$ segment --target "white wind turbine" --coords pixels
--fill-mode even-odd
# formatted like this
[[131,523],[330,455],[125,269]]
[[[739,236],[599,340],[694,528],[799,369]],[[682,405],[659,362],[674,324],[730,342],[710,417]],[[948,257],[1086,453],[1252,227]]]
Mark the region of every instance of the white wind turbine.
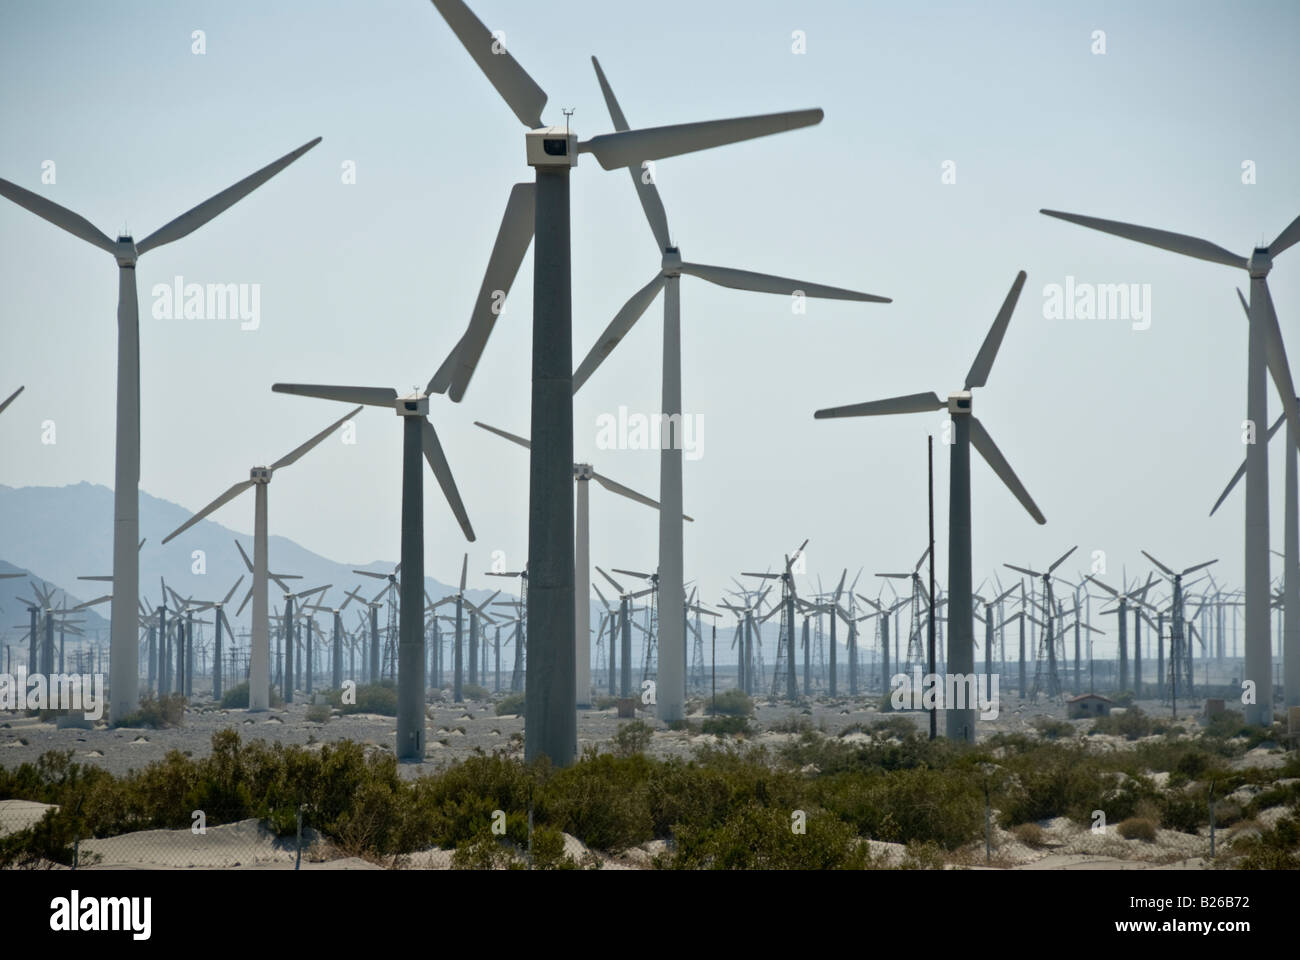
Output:
[[[429,383],[428,392],[448,392],[454,402],[461,400],[532,237],[536,236],[534,268],[531,415],[529,558],[530,582],[527,618],[529,637],[526,760],[546,754],[556,766],[569,766],[577,754],[576,674],[572,657],[574,592],[572,343],[569,174],[581,153],[591,153],[604,169],[639,168],[643,163],[820,123],[824,113],[816,109],[601,134],[581,143],[568,126],[544,126],[541,118],[548,97],[462,0],[433,0],[434,6],[528,132],[525,136],[526,163],[535,169],[535,182],[514,185],[474,310],[464,335]],[[668,512],[680,512],[679,501],[666,505]]]
[[253,601],[249,675],[249,711],[264,711],[270,707],[270,650],[267,626],[268,603],[267,516],[267,489],[275,471],[292,464],[316,446],[341,425],[362,411],[360,405],[269,466],[251,467],[249,479],[235,484],[162,540],[165,544],[250,488],[255,488],[254,554],[252,566],[253,580],[251,591]]
[[[1249,328],[1247,371],[1247,419],[1257,433],[1264,431],[1267,420],[1267,374],[1272,374],[1295,440],[1300,443],[1300,411],[1267,281],[1274,257],[1300,240],[1300,216],[1293,220],[1267,247],[1257,247],[1245,258],[1203,239],[1132,224],[1044,209],[1043,214],[1191,257],[1248,271],[1250,277]],[[1245,720],[1252,724],[1268,725],[1272,719],[1272,673],[1269,631],[1268,461],[1267,442],[1251,442],[1246,450],[1245,532],[1245,680],[1254,683],[1258,702],[1244,706]]]
[[[575,672],[578,706],[584,708],[591,706],[590,659],[590,612],[589,511],[588,484],[592,479],[609,491],[658,510],[660,503],[596,472],[590,464],[574,463],[573,467],[576,491],[575,623]],[[475,420],[475,425],[528,449],[532,449],[529,440]],[[694,522],[692,516],[682,515],[682,520]]]
[[[139,592],[138,554],[129,547],[138,541],[138,499],[140,448],[139,328],[135,270],[137,259],[148,251],[181,238],[199,228],[274,176],[320,142],[319,136],[174,219],[137,243],[129,236],[119,236],[114,242],[82,216],[6,180],[0,178],[0,194],[39,216],[114,256],[119,268],[115,473],[114,488],[114,554],[113,573],[116,592],[134,598]],[[128,602],[113,605],[110,632],[110,720],[115,720],[138,709],[138,608]]]
[[[575,394],[629,332],[660,292],[664,292],[661,400],[664,436],[660,444],[660,498],[667,508],[660,513],[659,555],[661,626],[659,639],[661,662],[657,694],[658,717],[668,723],[682,718],[685,698],[685,670],[677,667],[685,661],[683,529],[679,515],[683,507],[680,281],[683,274],[734,289],[788,296],[799,294],[807,297],[881,303],[891,302],[889,298],[788,278],[735,269],[683,261],[678,247],[671,241],[665,210],[652,177],[638,169],[628,169],[662,259],[657,274],[622,307],[572,376]],[[595,56],[591,59],[616,131],[628,131],[628,123]]]

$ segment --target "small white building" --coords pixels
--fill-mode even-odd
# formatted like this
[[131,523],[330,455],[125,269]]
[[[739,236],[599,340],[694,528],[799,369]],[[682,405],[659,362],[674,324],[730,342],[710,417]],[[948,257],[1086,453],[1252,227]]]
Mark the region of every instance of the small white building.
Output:
[[1067,700],[1067,715],[1069,719],[1079,719],[1109,715],[1112,707],[1113,701],[1101,695],[1090,693],[1073,697]]

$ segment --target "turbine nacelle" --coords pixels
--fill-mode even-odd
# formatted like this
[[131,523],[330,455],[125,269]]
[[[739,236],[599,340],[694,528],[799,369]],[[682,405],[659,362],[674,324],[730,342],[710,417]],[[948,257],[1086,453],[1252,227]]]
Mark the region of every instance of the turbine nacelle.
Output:
[[258,466],[250,469],[249,478],[251,482],[259,484],[268,484],[271,480],[273,471],[269,468],[265,466]]
[[117,262],[120,267],[133,267],[138,259],[138,254],[133,237],[120,235],[116,239],[112,252]]
[[429,401],[427,395],[420,393],[415,393],[405,397],[400,397],[395,400],[395,407],[397,415],[401,417],[426,417],[429,412]]
[[1262,247],[1257,247],[1253,251],[1251,256],[1247,262],[1247,268],[1252,279],[1265,278],[1270,271],[1272,264],[1271,256],[1268,248]]
[[594,472],[593,466],[589,464],[575,463],[573,467],[574,480],[587,481],[593,480]]
[[529,166],[540,167],[574,167],[577,163],[577,135],[565,127],[542,127],[526,132],[526,159]]
[[678,247],[669,247],[665,249],[661,264],[662,272],[664,276],[672,277],[681,276],[682,259]]
[[968,390],[964,390],[951,393],[948,398],[948,407],[949,413],[954,415],[961,414],[970,415],[972,408],[972,393]]

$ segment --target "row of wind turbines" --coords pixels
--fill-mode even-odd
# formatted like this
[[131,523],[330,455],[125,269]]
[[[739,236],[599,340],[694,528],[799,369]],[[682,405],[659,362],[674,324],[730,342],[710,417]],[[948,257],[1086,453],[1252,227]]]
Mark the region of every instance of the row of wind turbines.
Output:
[[[431,394],[461,403],[530,243],[534,246],[530,439],[486,428],[529,449],[529,516],[526,609],[529,636],[526,758],[546,755],[561,766],[575,759],[577,707],[589,689],[586,540],[586,480],[626,496],[634,493],[573,460],[573,398],[661,292],[664,298],[660,491],[655,504],[659,514],[657,711],[665,723],[681,719],[685,705],[687,604],[682,555],[683,526],[680,278],[685,275],[741,290],[876,303],[891,302],[885,297],[787,278],[685,261],[669,229],[665,209],[646,163],[808,126],[823,120],[819,109],[638,129],[631,128],[598,61],[592,61],[615,131],[580,141],[570,126],[548,126],[541,119],[548,97],[462,0],[433,0],[433,5],[525,129],[525,158],[534,180],[514,184],[466,330],[423,390],[402,396],[391,388],[291,383],[275,384],[274,391],[358,405],[352,411],[269,467],[258,466],[166,539],[171,539],[251,487],[255,493],[249,708],[266,709],[270,693],[266,536],[267,489],[274,471],[290,465],[364,406],[387,407],[403,418],[400,617],[397,659],[399,757],[423,757],[426,675],[423,587],[423,457],[469,542],[474,531],[429,416]],[[80,215],[2,179],[0,194],[115,257],[119,270],[113,593],[136,600],[138,592],[139,380],[139,339],[134,267],[141,254],[192,233],[319,144],[319,136],[202,203],[139,242],[126,235],[112,241]],[[659,270],[625,304],[577,368],[573,369],[570,258],[570,172],[587,152],[606,170],[627,169],[659,252]],[[1295,394],[1266,280],[1273,258],[1300,239],[1299,217],[1270,244],[1243,258],[1197,238],[1045,209],[1047,215],[1249,272],[1247,417],[1257,425],[1266,419],[1266,369],[1280,392],[1287,422],[1288,512],[1285,600],[1288,655],[1295,652],[1300,585],[1294,573],[1294,459],[1300,431]],[[972,390],[985,385],[1026,279],[1020,271],[960,389],[946,397],[925,393],[816,410],[817,419],[949,410],[956,433],[951,452],[947,597],[951,610],[972,609],[970,451],[972,444],[1038,524],[1046,519],[972,409]],[[1267,443],[1254,443],[1246,456],[1246,679],[1270,693]],[[110,714],[116,718],[134,710],[139,696],[138,603],[112,605]],[[974,621],[960,615],[948,628],[947,661],[953,671],[970,673],[974,668]],[[947,736],[974,739],[975,710],[947,710]],[[1270,718],[1270,696],[1247,711],[1252,723]],[[792,599],[783,614],[794,623]],[[575,538],[575,480],[579,515]]]

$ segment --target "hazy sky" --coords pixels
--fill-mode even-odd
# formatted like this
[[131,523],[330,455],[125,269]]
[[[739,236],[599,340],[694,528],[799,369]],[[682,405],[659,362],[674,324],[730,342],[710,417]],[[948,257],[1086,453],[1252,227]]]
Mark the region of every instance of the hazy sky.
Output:
[[[766,569],[808,537],[810,582],[866,567],[859,590],[877,592],[872,572],[910,568],[925,545],[925,436],[935,433],[939,576],[946,572],[947,457],[940,414],[814,422],[817,407],[958,387],[1018,269],[1029,278],[987,387],[976,392],[975,409],[1049,520],[1039,528],[977,456],[972,468],[975,584],[1004,561],[1044,565],[1077,542],[1079,566],[1105,550],[1110,583],[1147,570],[1140,547],[1179,568],[1218,556],[1223,577],[1241,580],[1242,492],[1212,520],[1207,512],[1244,454],[1246,324],[1233,291],[1246,274],[1041,217],[1045,206],[1196,234],[1245,255],[1300,214],[1299,9],[1294,3],[886,3],[663,0],[649,7],[586,0],[471,4],[551,98],[544,117],[589,136],[612,129],[588,57],[597,54],[633,127],[820,106],[827,116],[818,127],[658,163],[657,180],[683,258],[841,285],[894,298],[890,305],[810,301],[803,316],[787,300],[682,279],[685,410],[702,421],[700,458],[685,465],[686,569],[712,602],[740,569]],[[0,10],[0,175],[73,209],[111,235],[125,225],[138,238],[315,135],[323,144],[213,222],[140,260],[143,489],[194,510],[344,413],[343,405],[270,393],[275,380],[422,386],[463,331],[512,182],[528,179],[521,127],[427,0],[103,4],[10,0]],[[111,257],[6,201],[0,202],[0,397],[24,383],[27,391],[0,419],[0,482],[20,486],[112,481],[116,273]],[[463,403],[435,396],[431,413],[477,532],[470,571],[485,571],[498,549],[512,567],[526,559],[527,454],[471,425],[476,418],[520,434],[528,432],[532,249]],[[371,408],[358,419],[354,446],[332,439],[272,485],[272,531],[342,561],[398,557],[400,430],[393,414]],[[627,298],[658,270],[659,256],[626,172],[605,172],[587,155],[573,175],[574,366]],[[660,388],[662,301],[657,301],[575,400],[575,451],[604,474],[657,497],[657,452],[596,449],[600,414],[656,411]],[[592,562],[650,570],[658,552],[654,512],[592,486]],[[155,319],[151,289],[183,282],[259,284],[260,327],[242,331],[238,320]],[[1073,282],[1150,284],[1150,322],[1045,318],[1045,289]],[[447,583],[457,578],[464,539],[431,477],[426,484],[426,571]],[[1281,257],[1270,284],[1291,356],[1300,350],[1300,250]],[[1281,438],[1273,444],[1271,525],[1281,548]],[[242,531],[251,528],[252,501],[246,497],[213,517]],[[193,54],[193,30],[204,30],[206,53]],[[43,423],[54,420],[57,443],[42,443]],[[807,53],[792,53],[793,32],[804,31]],[[43,163],[54,160],[55,184],[42,184]]]

